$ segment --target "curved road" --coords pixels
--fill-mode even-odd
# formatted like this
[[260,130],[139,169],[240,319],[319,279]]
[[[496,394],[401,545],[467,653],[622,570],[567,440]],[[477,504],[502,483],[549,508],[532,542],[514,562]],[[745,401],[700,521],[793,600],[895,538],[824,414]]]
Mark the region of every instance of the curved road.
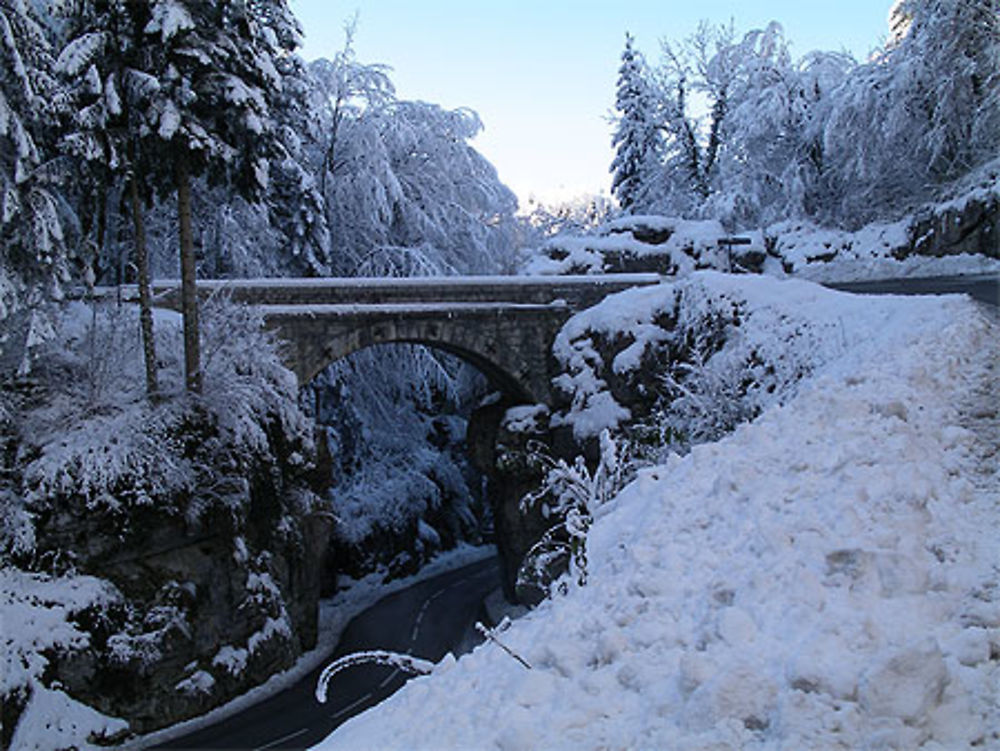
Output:
[[[385,699],[404,684],[408,676],[388,667],[365,665],[343,671],[330,680],[327,704],[319,704],[313,695],[321,667],[290,688],[216,724],[164,744],[158,748],[201,750],[210,749],[239,749],[243,751],[271,749],[304,749],[316,744],[349,718]],[[484,597],[501,585],[498,559],[488,559],[437,576],[387,596],[350,622],[331,658],[363,650],[384,649],[405,653],[437,662],[448,652],[469,645]]]

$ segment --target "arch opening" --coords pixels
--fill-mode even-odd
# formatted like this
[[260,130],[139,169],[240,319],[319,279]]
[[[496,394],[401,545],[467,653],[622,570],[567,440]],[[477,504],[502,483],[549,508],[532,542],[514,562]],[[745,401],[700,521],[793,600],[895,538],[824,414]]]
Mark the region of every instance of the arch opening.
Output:
[[486,396],[499,388],[505,394],[524,393],[513,378],[482,357],[447,345],[403,340],[367,345],[335,359],[302,388],[303,406],[312,413],[319,427],[330,490],[325,499],[336,520],[325,569],[357,577],[383,566],[391,577],[411,574],[432,556],[460,545],[496,545],[493,508],[484,477],[470,455],[467,432],[470,416]]
[[293,368],[299,377],[300,385],[306,385],[325,369],[339,360],[377,345],[419,345],[457,358],[467,363],[485,376],[493,386],[514,403],[546,402],[546,395],[538,393],[541,389],[526,378],[515,375],[513,370],[520,365],[520,376],[530,375],[525,362],[519,362],[518,353],[498,342],[496,337],[480,336],[468,326],[458,325],[445,326],[436,321],[391,321],[341,329],[316,337],[287,337],[298,344],[297,360]]

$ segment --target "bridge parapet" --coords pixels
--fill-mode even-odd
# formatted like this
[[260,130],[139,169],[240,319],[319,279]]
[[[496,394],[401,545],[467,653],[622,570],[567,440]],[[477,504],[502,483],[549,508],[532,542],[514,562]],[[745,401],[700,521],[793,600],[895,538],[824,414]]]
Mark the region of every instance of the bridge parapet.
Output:
[[[631,287],[658,284],[662,279],[656,273],[571,276],[475,276],[387,278],[285,278],[242,280],[199,280],[197,286],[202,299],[216,294],[227,294],[234,302],[258,305],[329,305],[342,304],[359,305],[405,303],[495,303],[546,304],[562,300],[576,310],[595,304],[608,295]],[[158,306],[179,309],[180,281],[164,280],[153,284],[153,294]],[[135,285],[127,285],[121,289],[125,299],[137,299],[138,295]]]
[[[447,351],[472,363],[516,401],[551,403],[551,379],[555,374],[550,348],[559,329],[574,312],[596,304],[609,295],[632,287],[659,284],[662,278],[655,273],[572,276],[469,276],[463,277],[200,280],[197,284],[201,299],[222,293],[235,302],[260,306],[267,325],[285,341],[285,361],[304,385],[335,360],[371,345],[396,342],[421,344]],[[180,281],[168,280],[154,284],[154,305],[176,309],[180,307]],[[100,291],[132,302],[138,299],[135,285]]]

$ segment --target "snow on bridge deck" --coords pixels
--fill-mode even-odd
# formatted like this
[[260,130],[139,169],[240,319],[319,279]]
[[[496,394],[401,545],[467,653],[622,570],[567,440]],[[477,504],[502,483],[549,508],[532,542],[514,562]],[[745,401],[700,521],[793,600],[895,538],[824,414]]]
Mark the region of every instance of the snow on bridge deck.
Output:
[[[286,342],[285,361],[303,384],[335,360],[374,344],[415,343],[438,348],[467,360],[488,376],[497,386],[521,402],[550,403],[554,363],[551,356],[551,344],[562,325],[575,312],[596,304],[609,295],[633,287],[660,284],[659,274],[612,274],[580,276],[457,276],[453,277],[203,280],[196,282],[201,299],[222,295],[236,302],[259,306],[268,327]],[[163,281],[153,284],[154,305],[180,309],[180,282]],[[136,286],[98,290],[101,297],[135,302],[139,294]]]
[[[660,283],[661,277],[656,274],[610,274],[602,275],[545,277],[539,276],[465,276],[386,278],[275,278],[235,280],[198,280],[197,285],[202,298],[224,293],[235,302],[269,306],[280,305],[330,305],[343,304],[366,305],[401,303],[441,304],[464,303],[490,303],[549,304],[562,299],[574,310],[592,305],[609,294],[632,287]],[[153,284],[154,305],[178,308],[180,281],[164,280]],[[127,285],[121,288],[122,299],[136,301],[139,293],[136,285]],[[105,297],[117,297],[118,289],[104,288],[98,293]]]

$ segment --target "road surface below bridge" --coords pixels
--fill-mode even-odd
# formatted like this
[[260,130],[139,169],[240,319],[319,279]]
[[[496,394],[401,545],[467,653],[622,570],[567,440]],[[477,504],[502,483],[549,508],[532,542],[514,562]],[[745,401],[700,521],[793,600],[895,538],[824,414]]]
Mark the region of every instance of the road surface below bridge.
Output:
[[[321,667],[290,688],[216,724],[163,744],[156,748],[197,750],[226,749],[246,751],[272,749],[304,749],[316,744],[349,718],[382,701],[403,685],[409,676],[389,667],[365,665],[342,671],[329,682],[327,704],[317,703],[315,689]],[[493,557],[437,576],[385,597],[351,621],[330,659],[363,650],[382,649],[405,653],[436,662],[448,652],[470,647],[484,596],[501,586],[499,561]]]

